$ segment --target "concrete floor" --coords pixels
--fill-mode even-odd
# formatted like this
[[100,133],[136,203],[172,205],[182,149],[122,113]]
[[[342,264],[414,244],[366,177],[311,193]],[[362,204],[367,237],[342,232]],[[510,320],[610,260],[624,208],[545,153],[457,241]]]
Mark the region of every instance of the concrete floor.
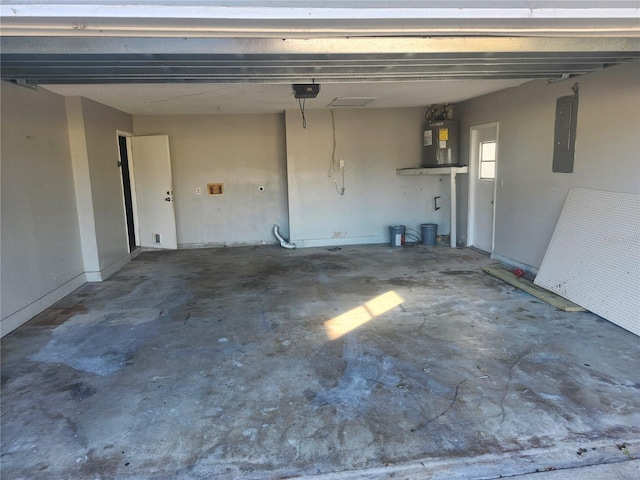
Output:
[[[273,246],[208,249],[142,253],[109,281],[87,284],[2,340],[2,479],[112,479],[285,478],[317,474],[322,478],[490,478],[556,471],[580,473],[575,468],[598,468],[614,476],[593,478],[636,478],[640,448],[640,340],[635,336],[591,313],[563,313],[479,270],[493,261],[469,249],[452,250],[443,245],[394,248],[378,245],[346,247],[336,251],[320,248],[289,251]],[[372,319],[339,338],[329,340],[325,323],[348,312],[340,321]],[[395,297],[392,290],[403,302],[384,313],[379,301]]]

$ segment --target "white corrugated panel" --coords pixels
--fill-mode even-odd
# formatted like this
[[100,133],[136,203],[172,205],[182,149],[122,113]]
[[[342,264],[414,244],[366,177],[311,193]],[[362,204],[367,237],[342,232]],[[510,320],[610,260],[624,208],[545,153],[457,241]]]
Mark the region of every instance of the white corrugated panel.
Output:
[[558,294],[618,325],[640,336],[640,195],[599,191],[578,188],[574,188],[569,193],[550,243],[534,283]]

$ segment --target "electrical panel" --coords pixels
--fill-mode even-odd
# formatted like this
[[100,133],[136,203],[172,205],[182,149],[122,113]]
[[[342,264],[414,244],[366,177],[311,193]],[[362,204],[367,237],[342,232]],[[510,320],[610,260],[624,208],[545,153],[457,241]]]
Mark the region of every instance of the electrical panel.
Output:
[[578,94],[557,98],[554,139],[554,151],[552,167],[552,172],[565,173],[573,173],[574,162],[578,101]]

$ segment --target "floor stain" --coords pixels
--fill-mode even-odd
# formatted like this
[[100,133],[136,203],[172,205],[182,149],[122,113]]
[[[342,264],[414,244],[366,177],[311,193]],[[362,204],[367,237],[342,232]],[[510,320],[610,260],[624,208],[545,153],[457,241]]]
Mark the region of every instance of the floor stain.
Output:
[[[620,461],[629,458],[614,445],[623,443],[630,456],[640,455],[640,407],[638,403],[640,347],[635,336],[587,312],[565,314],[524,294],[515,294],[478,272],[495,262],[472,250],[435,247],[392,248],[387,245],[349,246],[330,252],[323,248],[288,250],[270,246],[143,252],[111,278],[98,284],[88,284],[2,339],[2,472],[8,478],[70,478],[88,480],[97,478],[246,479],[283,478],[367,468],[391,469],[407,462],[460,459],[482,454],[518,456],[570,446],[565,462],[590,460],[592,449],[608,443],[613,453],[597,457]],[[360,307],[390,290],[402,297],[402,305],[384,312],[367,311],[368,319],[339,339],[329,341],[324,324],[336,316],[365,311]],[[589,451],[576,456],[576,444]]]

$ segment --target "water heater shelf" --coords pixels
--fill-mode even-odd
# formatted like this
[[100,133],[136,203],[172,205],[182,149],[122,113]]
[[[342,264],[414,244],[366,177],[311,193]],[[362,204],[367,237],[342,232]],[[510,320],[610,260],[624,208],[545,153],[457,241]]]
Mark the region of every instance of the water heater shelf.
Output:
[[433,175],[447,175],[461,173],[468,173],[468,166],[463,166],[461,167],[447,167],[425,168],[408,168],[396,169],[396,174],[403,176],[410,176]]
[[450,210],[450,240],[451,248],[456,248],[457,244],[456,231],[456,199],[457,195],[456,188],[456,179],[458,173],[468,173],[468,166],[463,166],[461,167],[448,167],[426,168],[412,168],[396,169],[396,174],[404,176],[446,175],[450,175],[450,189],[451,193]]

